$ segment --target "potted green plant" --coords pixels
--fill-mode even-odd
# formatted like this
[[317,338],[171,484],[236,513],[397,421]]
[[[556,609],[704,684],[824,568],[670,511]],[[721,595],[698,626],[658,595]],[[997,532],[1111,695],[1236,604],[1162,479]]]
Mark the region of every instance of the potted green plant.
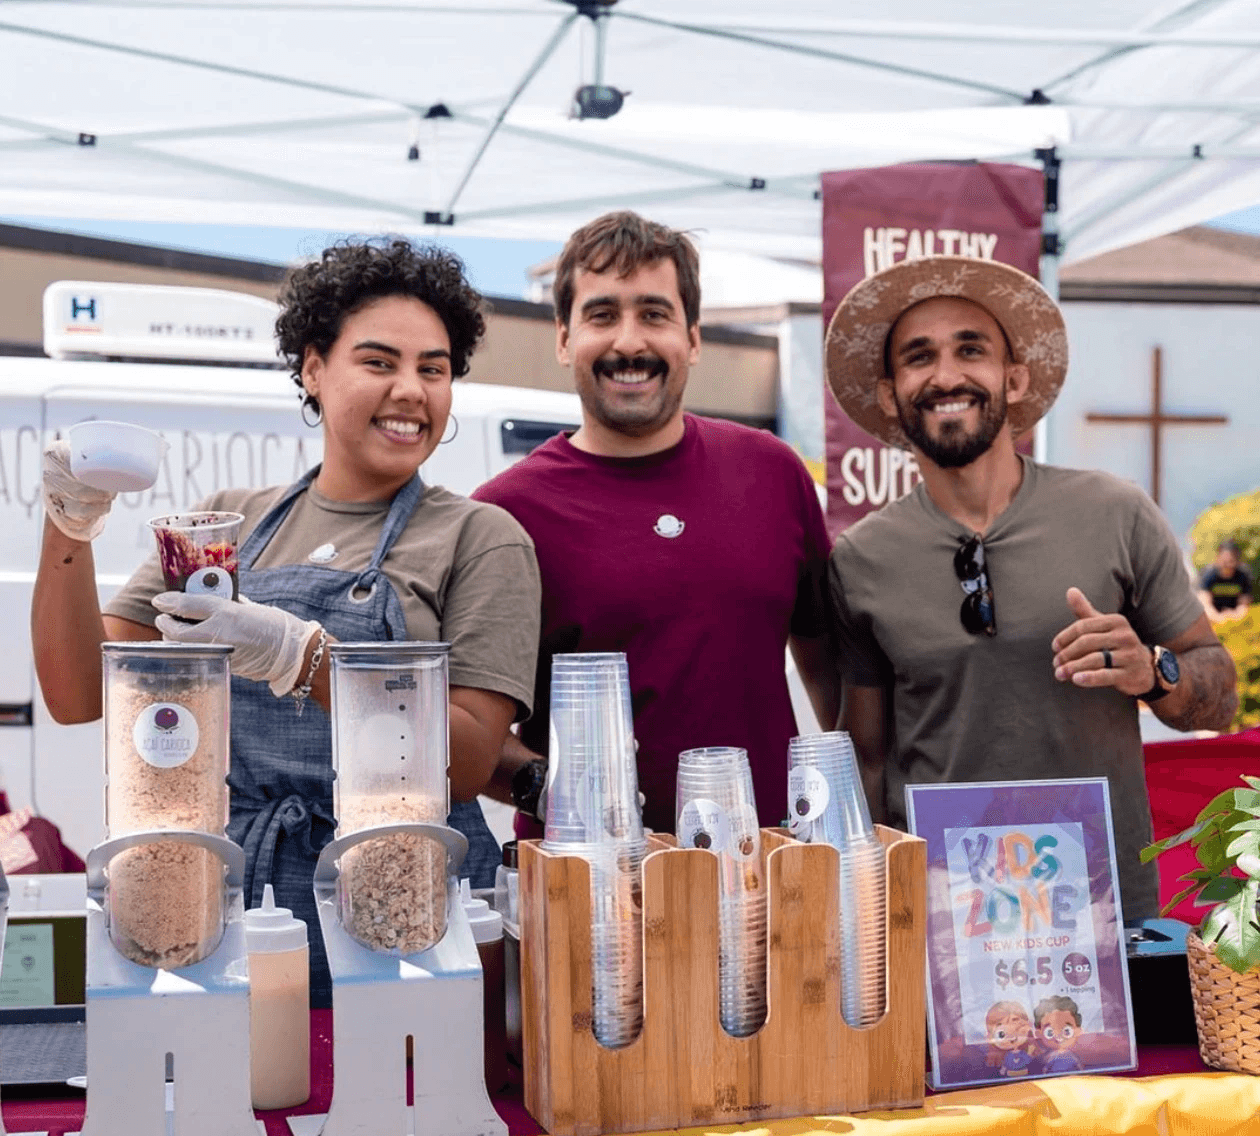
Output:
[[1188,884],[1163,907],[1164,915],[1189,897],[1199,906],[1211,905],[1197,931],[1187,937],[1187,951],[1201,1054],[1205,1063],[1215,1068],[1260,1075],[1260,787],[1260,778],[1243,775],[1243,785],[1227,789],[1211,800],[1186,830],[1148,846],[1140,854],[1144,863],[1174,846],[1192,844],[1199,866],[1179,878]]

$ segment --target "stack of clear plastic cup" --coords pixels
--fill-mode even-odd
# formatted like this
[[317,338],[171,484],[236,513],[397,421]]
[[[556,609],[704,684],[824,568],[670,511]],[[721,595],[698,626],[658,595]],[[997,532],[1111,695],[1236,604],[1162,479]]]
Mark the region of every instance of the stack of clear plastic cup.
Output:
[[886,1002],[886,863],[883,845],[874,833],[852,743],[848,734],[840,731],[794,737],[789,746],[789,810],[791,829],[801,841],[832,844],[839,852],[839,880],[842,956],[842,1011],[847,1025],[857,1028],[871,1025],[883,1015]]
[[727,1033],[741,1038],[753,1034],[764,1024],[766,1016],[766,984],[767,898],[761,858],[760,834],[747,750],[731,747],[713,747],[684,751],[679,758],[676,798],[676,830],[681,847],[707,848],[719,858],[719,1007],[721,1024]]
[[614,1049],[628,1044],[636,1038],[642,1026],[642,865],[645,843],[638,789],[627,661],[622,653],[554,655],[552,665],[547,809],[543,847],[552,853],[582,857],[590,865],[592,925],[593,1034],[601,1044]]

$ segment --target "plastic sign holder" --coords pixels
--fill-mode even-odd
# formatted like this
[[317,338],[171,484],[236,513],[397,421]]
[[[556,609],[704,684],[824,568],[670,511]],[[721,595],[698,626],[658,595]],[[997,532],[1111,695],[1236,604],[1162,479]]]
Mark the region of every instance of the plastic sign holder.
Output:
[[[333,982],[334,1090],[328,1117],[294,1117],[288,1122],[296,1136],[507,1136],[508,1129],[491,1104],[484,1080],[482,968],[471,928],[459,897],[457,871],[467,851],[467,838],[447,826],[418,823],[401,823],[365,829],[334,840],[321,850],[314,881],[315,898]],[[362,842],[396,835],[420,835],[439,841],[447,850],[447,918],[445,936],[430,949],[404,957],[375,951],[354,940],[338,918],[337,889],[340,857]],[[414,1113],[407,1103],[407,1040],[411,1038],[413,1051],[411,1066]]]
[[[157,830],[129,834],[97,845],[87,856],[86,1114],[81,1136],[257,1136],[258,1128],[251,1106],[248,963],[243,921],[244,850],[227,838],[194,831]],[[226,922],[220,943],[206,959],[187,967],[165,971],[137,964],[120,955],[109,937],[106,912],[107,866],[116,855],[136,846],[167,842],[189,843],[213,852],[226,863]],[[174,1058],[173,1105],[168,1128],[166,1068],[168,1054]]]

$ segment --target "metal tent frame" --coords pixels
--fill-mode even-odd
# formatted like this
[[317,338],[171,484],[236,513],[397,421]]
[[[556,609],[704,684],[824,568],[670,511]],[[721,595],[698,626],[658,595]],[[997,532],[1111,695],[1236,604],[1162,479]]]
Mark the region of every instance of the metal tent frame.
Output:
[[[348,227],[436,227],[469,234],[563,236],[577,220],[618,204],[676,216],[684,223],[722,214],[721,242],[738,244],[741,229],[765,249],[790,228],[793,249],[808,248],[821,169],[877,162],[826,158],[794,137],[775,147],[776,126],[827,126],[844,114],[858,132],[874,106],[897,105],[906,125],[949,109],[976,139],[934,149],[929,127],[899,148],[879,140],[891,161],[984,157],[1042,163],[1058,191],[1048,224],[1047,254],[1073,259],[1260,198],[1260,78],[1260,15],[1247,0],[1177,0],[1150,11],[1138,0],[1103,6],[1120,14],[1110,21],[1082,1],[1061,6],[1080,26],[994,23],[983,15],[1020,16],[990,1],[891,0],[901,19],[857,20],[811,0],[783,0],[771,16],[751,0],[441,0],[295,0],[248,6],[224,0],[9,0],[0,23],[0,74],[0,148],[13,174],[0,174],[0,212],[32,211],[21,204],[38,194],[44,166],[65,198],[81,187],[86,209],[138,210],[151,180],[155,209],[187,214],[203,198],[232,197],[289,202],[296,216],[344,217]],[[626,113],[679,92],[709,91],[734,122],[762,112],[769,143],[711,145],[685,132],[664,140],[607,124],[540,113],[572,79],[571,53],[585,28],[592,58],[579,46],[588,90],[607,91],[606,75],[634,71],[637,91]],[[148,86],[112,91],[100,113],[69,98],[52,99],[22,70],[23,53],[84,60],[84,104],[102,90],[97,75],[148,74],[204,91],[240,91],[251,112],[163,115],[144,105]],[[393,62],[380,70],[330,67],[336,47],[304,24],[350,29],[366,19],[410,35],[423,23],[448,32],[452,53],[441,80],[414,82]],[[363,138],[404,135],[408,143],[379,165],[399,186],[319,168],[319,158],[295,171],[277,168],[260,156],[271,143],[300,155],[309,139],[337,158]],[[203,46],[189,28],[213,27],[216,20],[237,29],[266,22],[267,36],[293,35],[313,54],[310,67],[290,54],[271,66],[227,40]],[[668,61],[693,58],[697,73],[718,57],[765,69],[774,107],[762,108],[730,79],[687,82]],[[1012,149],[985,137],[985,115],[1002,107],[1024,124],[1031,143]],[[406,167],[424,152],[431,184],[419,193]],[[66,157],[71,149],[110,158],[109,173]],[[1112,168],[1105,192],[1080,191],[1102,163]],[[493,71],[493,85],[462,82],[461,65]],[[617,173],[587,182],[571,172],[605,167]],[[1171,65],[1187,69],[1184,81],[1159,82]],[[1213,192],[1199,196],[1194,182],[1212,171]],[[514,163],[522,169],[521,185],[502,185]],[[564,167],[552,182],[538,183],[548,164]],[[1068,125],[1046,135],[1047,111]],[[54,192],[49,210],[64,213],[71,207]],[[653,44],[671,44],[655,69]]]

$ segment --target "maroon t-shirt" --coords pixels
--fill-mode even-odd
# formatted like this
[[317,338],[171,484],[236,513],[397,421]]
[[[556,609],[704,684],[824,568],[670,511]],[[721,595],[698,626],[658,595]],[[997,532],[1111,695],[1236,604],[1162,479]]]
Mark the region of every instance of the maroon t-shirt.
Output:
[[473,493],[475,498],[502,506],[520,522],[535,542],[542,583],[541,647],[533,717],[522,725],[522,741],[536,752],[547,753],[550,662],[553,653],[624,651],[628,658],[641,791],[646,795],[644,821],[652,830],[673,831],[677,758],[687,748],[726,745],[748,749],[762,825],[777,825],[786,815],[787,745],[796,728],[785,677],[785,647],[790,633],[812,638],[824,633],[823,584],[830,546],[814,485],[794,451],[768,432],[687,414],[683,439],[669,450],[636,459],[603,458],[576,449],[565,435],[557,436]]

